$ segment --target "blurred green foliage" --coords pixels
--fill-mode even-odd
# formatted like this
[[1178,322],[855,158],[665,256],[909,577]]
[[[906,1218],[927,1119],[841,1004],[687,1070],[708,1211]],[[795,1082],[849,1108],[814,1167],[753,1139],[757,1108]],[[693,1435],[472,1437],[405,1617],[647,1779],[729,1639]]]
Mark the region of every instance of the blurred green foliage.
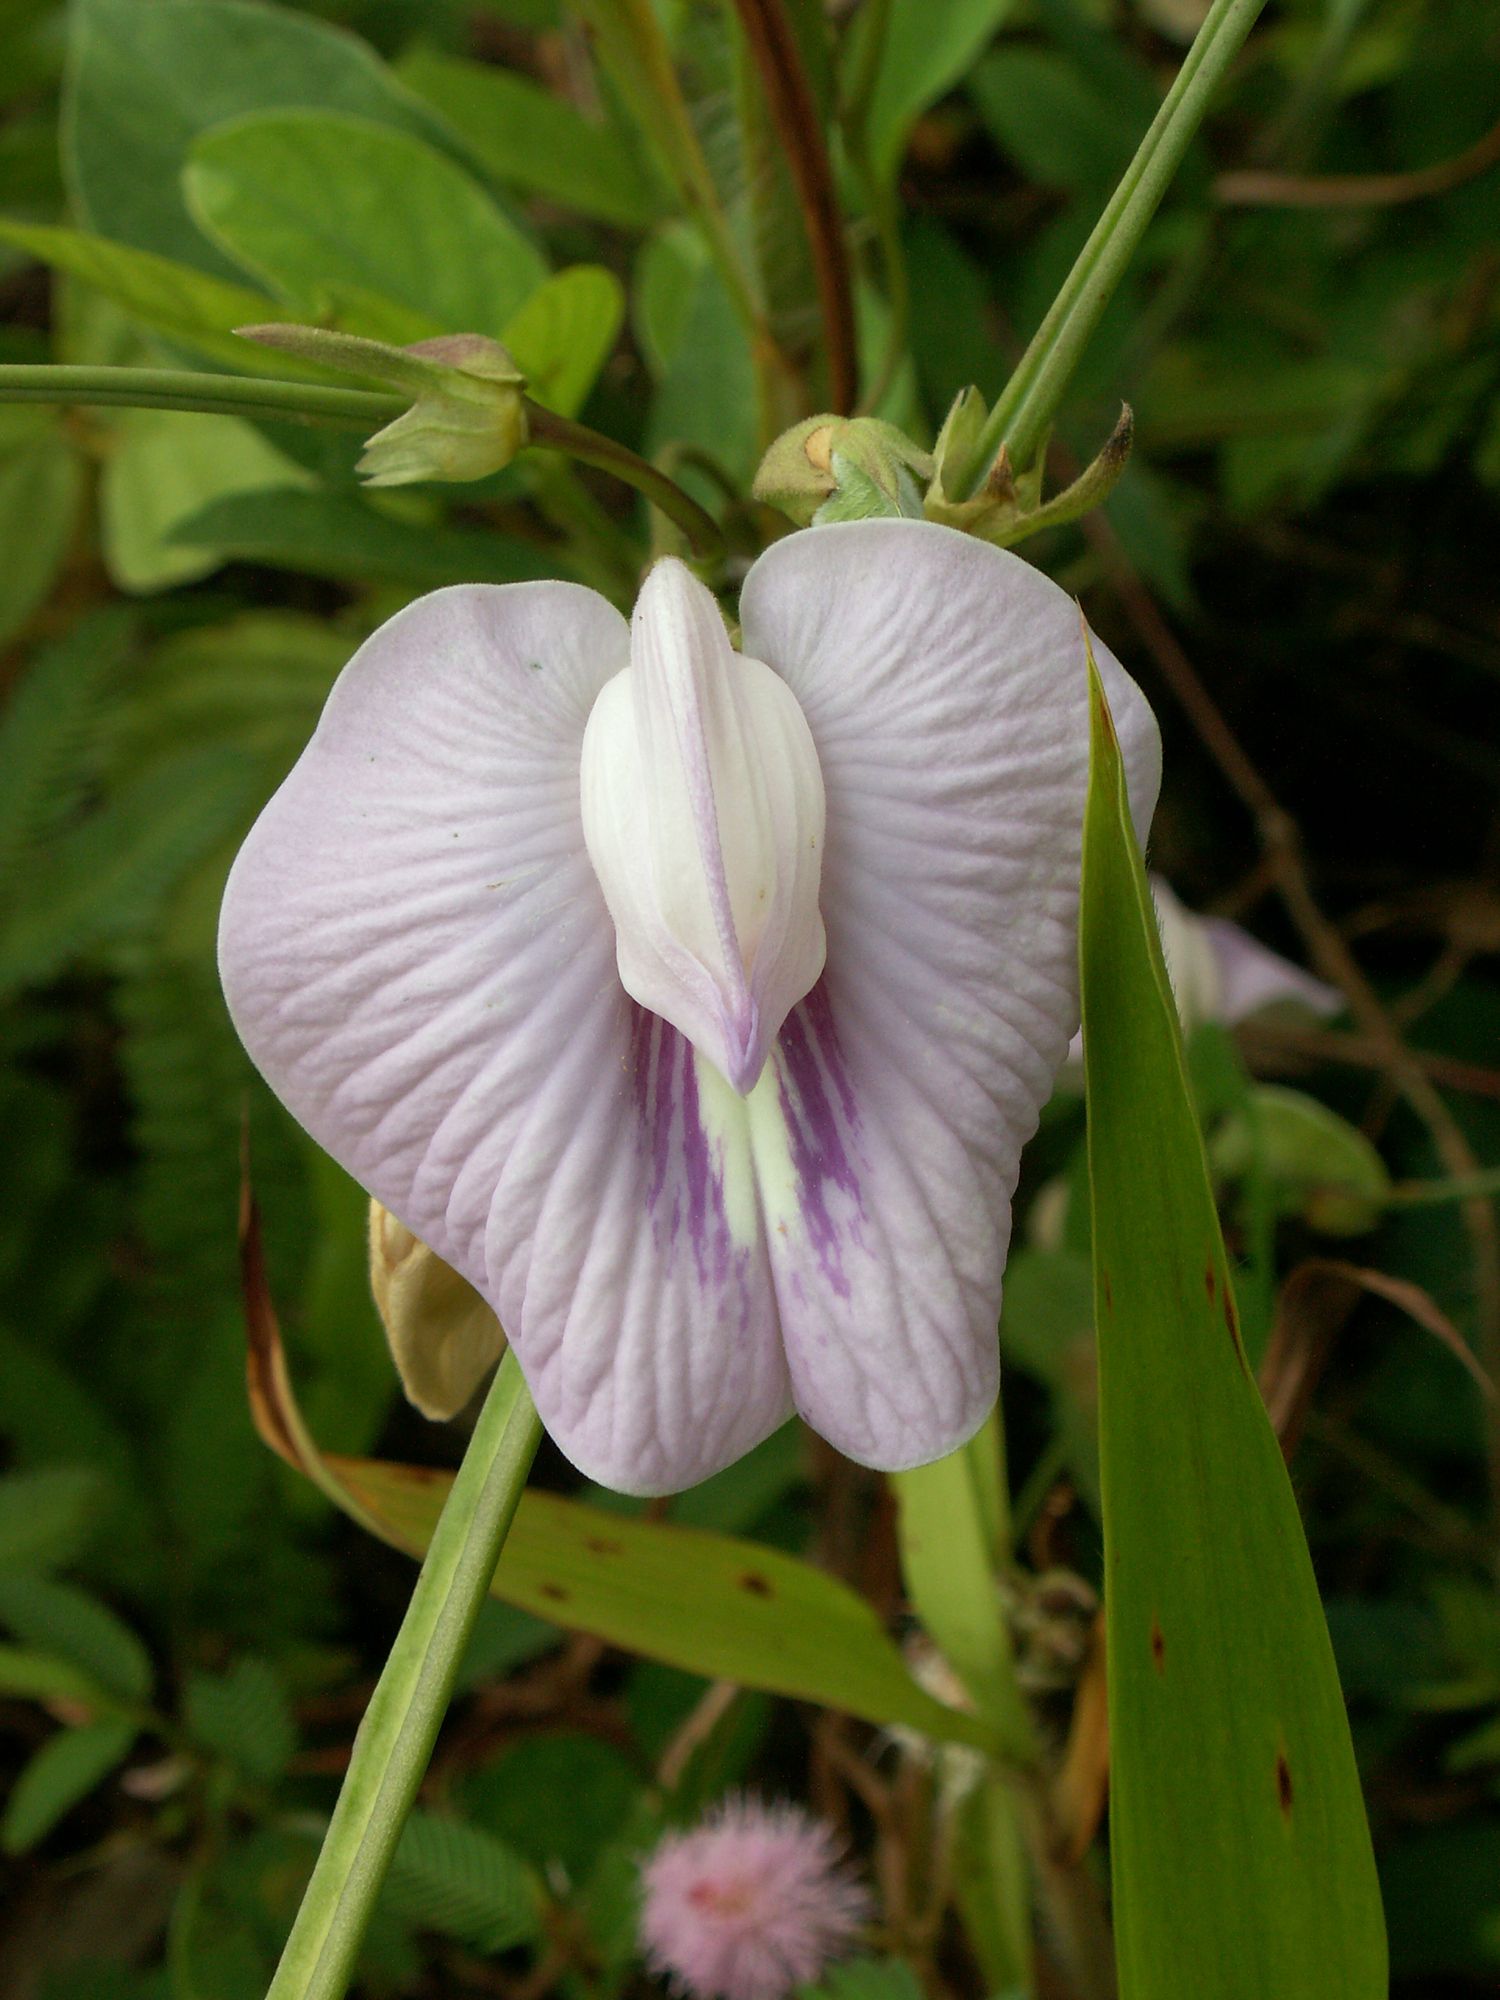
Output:
[[[297,1899],[356,1719],[410,1581],[404,1561],[354,1536],[258,1443],[247,1412],[234,1231],[244,1137],[266,1219],[271,1276],[310,1427],[327,1447],[443,1461],[458,1447],[393,1405],[394,1383],[364,1281],[364,1198],[289,1122],[247,1065],[218,998],[212,939],[224,869],[357,642],[412,594],[452,581],[569,573],[627,602],[653,529],[621,491],[538,455],[473,488],[362,492],[352,435],[220,416],[0,407],[0,1751],[7,1787],[0,1990],[26,2000],[256,2000]],[[1258,871],[1255,831],[1189,730],[1129,613],[1141,586],[1166,610],[1246,749],[1303,827],[1318,880],[1483,1161],[1500,1159],[1496,690],[1500,667],[1500,172],[1473,154],[1499,118],[1500,20],[1485,0],[1287,0],[1268,11],[1090,347],[1054,440],[1059,481],[1133,404],[1137,449],[1103,516],[1029,545],[1140,672],[1165,721],[1169,769],[1154,858],[1193,901],[1220,901],[1293,951]],[[741,561],[769,530],[744,494],[763,446],[827,392],[799,217],[731,11],[714,0],[663,0],[690,131],[727,222],[727,249],[694,223],[660,134],[632,123],[628,79],[595,61],[576,11],[548,0],[264,6],[244,0],[12,0],[0,22],[0,359],[285,370],[231,334],[244,321],[302,317],[394,342],[475,330],[510,344],[542,401],[661,459],[721,516]],[[959,387],[996,392],[1095,219],[1203,12],[1190,0],[893,0],[885,54],[866,68],[863,13],[795,5],[820,101],[865,84],[866,146],[834,157],[850,215],[864,388],[926,445]],[[1293,1466],[1352,1711],[1387,1897],[1398,1993],[1419,2000],[1491,1992],[1500,1966],[1500,1619],[1483,1401],[1452,1357],[1385,1296],[1345,1312]],[[366,1952],[370,1994],[490,1992],[493,1959],[571,2000],[605,2000],[636,1983],[632,1857],[734,1783],[808,1793],[809,1736],[790,1707],[625,1658],[495,1603],[477,1631],[459,1708]],[[1255,1354],[1288,1271],[1329,1252],[1418,1289],[1462,1338],[1483,1347],[1485,1301],[1458,1206],[1385,1200],[1452,1171],[1359,1036],[1241,1044],[1205,1029],[1192,1054]],[[1029,1158],[1003,1328],[1017,1513],[1031,1567],[1098,1576],[1096,1429],[1080,1111],[1059,1097]],[[894,1538],[871,1484],[811,1459],[791,1432],[679,1503],[674,1518],[820,1556],[894,1609]],[[908,2000],[912,1976],[893,1963],[839,1974],[832,2000]],[[951,1939],[944,1970],[966,1992],[977,1975]],[[769,373],[735,283],[782,359]],[[1249,1079],[1247,1055],[1284,1073],[1274,1096]]]

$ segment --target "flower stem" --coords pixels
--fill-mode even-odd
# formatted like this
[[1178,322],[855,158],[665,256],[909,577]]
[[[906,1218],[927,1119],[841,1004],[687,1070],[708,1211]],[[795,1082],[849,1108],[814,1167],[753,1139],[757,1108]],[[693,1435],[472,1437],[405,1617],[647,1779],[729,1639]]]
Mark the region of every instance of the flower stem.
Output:
[[[0,402],[119,406],[331,423],[369,430],[385,425],[407,407],[409,398],[384,392],[198,371],[110,366],[0,365]],[[525,399],[530,441],[602,470],[640,491],[681,529],[699,560],[715,560],[723,550],[723,536],[711,516],[657,467],[619,443]]]
[[531,443],[537,446],[554,449],[582,463],[604,471],[637,489],[681,529],[699,560],[716,560],[724,549],[723,535],[714,519],[661,469],[614,440],[526,400]]
[[375,428],[388,422],[405,408],[407,399],[392,394],[316,384],[183,370],[113,366],[5,365],[0,366],[0,402],[109,405],[255,417],[280,417]]
[[299,1911],[266,2000],[341,2000],[409,1808],[422,1778],[474,1623],[490,1584],[540,1439],[541,1426],[513,1355],[507,1353],[487,1395],[467,1451],[431,1540],[411,1601],[355,1740],[351,1764]]
[[1211,98],[1261,10],[1265,0],[1215,0],[1163,104],[1042,323],[994,407],[976,446],[968,469],[967,489],[975,492],[1003,443],[1017,472],[1027,470],[1040,448],[1075,367],[1203,118]]

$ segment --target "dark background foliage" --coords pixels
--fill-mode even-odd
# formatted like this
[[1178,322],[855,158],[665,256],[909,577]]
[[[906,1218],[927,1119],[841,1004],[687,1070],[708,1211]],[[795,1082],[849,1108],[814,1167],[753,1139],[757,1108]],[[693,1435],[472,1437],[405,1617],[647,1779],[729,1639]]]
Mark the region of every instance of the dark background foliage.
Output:
[[[327,1445],[451,1463],[461,1443],[400,1405],[364,1280],[364,1199],[285,1119],[247,1068],[216,993],[212,924],[225,865],[357,640],[410,594],[451,579],[567,571],[627,597],[645,523],[617,488],[558,469],[373,500],[353,484],[348,439],[210,418],[0,407],[0,1491],[1,1993],[16,2000],[256,2000],[410,1580],[409,1565],[339,1522],[258,1443],[247,1415],[234,1230],[244,1128],[267,1221],[272,1275],[309,1421]],[[1281,1028],[1195,1050],[1205,1083],[1246,1061],[1307,1091],[1374,1139],[1395,1182],[1448,1180],[1500,1160],[1500,241],[1500,18],[1486,0],[1291,0],[1269,8],[1091,347],[1052,445],[1057,475],[1096,451],[1125,397],[1138,418],[1132,465],[1102,514],[1029,545],[1138,674],[1163,719],[1168,773],[1152,858],[1191,905],[1231,913],[1294,958],[1353,952],[1371,988],[1331,1029]],[[1388,1209],[1332,1253],[1414,1289],[1353,1302],[1323,1360],[1293,1467],[1356,1727],[1403,2000],[1492,1993],[1500,1966],[1500,1620],[1496,1416],[1416,1310],[1500,1359],[1494,1213],[1446,1201]],[[480,1628],[458,1706],[366,1959],[369,1993],[607,1996],[632,1984],[631,1855],[732,1782],[793,1793],[842,1818],[865,1857],[891,1848],[841,1759],[894,1784],[890,1747],[755,1694],[705,1705],[705,1685],[492,1605]],[[1148,122],[1200,9],[1191,0],[934,7],[953,58],[886,81],[899,261],[852,163],[845,162],[869,381],[895,330],[897,362],[881,407],[926,442],[962,384],[997,391]],[[597,349],[587,419],[648,452],[666,445],[706,499],[744,491],[760,450],[745,339],[564,5],[331,3],[286,10],[358,32],[405,81],[363,71],[344,107],[448,147],[552,265],[601,264],[630,292],[618,336],[606,293],[567,335]],[[225,83],[170,39],[138,62],[120,0],[79,7],[58,148],[69,14],[50,0],[11,0],[0,21],[0,221],[75,224],[382,333],[411,306],[229,261],[174,204],[189,118],[321,100],[285,50]],[[1010,1451],[1031,1568],[1097,1578],[1086,1331],[1067,1307],[1071,1254],[1034,1225],[1008,1313]],[[874,1483],[788,1432],[674,1512],[816,1556],[900,1614],[890,1510]],[[728,204],[763,248],[769,309],[815,385],[820,366],[771,169],[744,139],[723,9],[695,0],[676,11],[693,108]],[[0,243],[0,360],[204,360],[161,316],[40,260],[22,233]],[[1078,1115],[1064,1105],[1045,1124],[1022,1194],[1077,1168]],[[1303,1213],[1281,1220],[1274,1275],[1331,1248]],[[935,1990],[979,1991],[961,1943],[925,1960]],[[587,115],[597,146],[545,124],[542,93]],[[477,63],[529,81],[523,99],[490,97]],[[742,554],[768,526],[744,505],[729,511]]]

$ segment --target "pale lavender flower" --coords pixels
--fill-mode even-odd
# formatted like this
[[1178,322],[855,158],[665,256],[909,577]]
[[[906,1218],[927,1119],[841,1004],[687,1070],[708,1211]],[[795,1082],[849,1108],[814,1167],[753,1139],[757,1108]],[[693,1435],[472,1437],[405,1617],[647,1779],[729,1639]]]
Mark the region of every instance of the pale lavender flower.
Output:
[[[650,571],[630,625],[599,595],[569,583],[455,587],[418,600],[366,641],[337,683],[312,742],[245,842],[225,892],[219,958],[232,1016],[253,1058],[295,1116],[404,1226],[474,1285],[503,1324],[547,1428],[582,1470],[624,1492],[667,1492],[702,1480],[765,1438],[794,1410],[850,1457],[886,1469],[932,1460],[973,1434],[996,1395],[997,1314],[1018,1162],[1077,1023],[1076,916],[1089,735],[1084,645],[1074,602],[1021,559],[934,524],[880,519],[792,534],[761,555],[743,583],[739,653],[709,592],[675,559]],[[1143,832],[1159,779],[1159,737],[1145,700],[1104,648],[1095,644]],[[460,1407],[495,1356],[472,1344],[442,1400]]]
[[795,1806],[734,1797],[718,1805],[691,1831],[666,1836],[642,1866],[641,1942],[651,1968],[692,2000],[782,2000],[795,1987],[817,1979],[829,1961],[847,1952],[872,1910],[868,1894],[841,1863],[837,1838],[828,1826]]

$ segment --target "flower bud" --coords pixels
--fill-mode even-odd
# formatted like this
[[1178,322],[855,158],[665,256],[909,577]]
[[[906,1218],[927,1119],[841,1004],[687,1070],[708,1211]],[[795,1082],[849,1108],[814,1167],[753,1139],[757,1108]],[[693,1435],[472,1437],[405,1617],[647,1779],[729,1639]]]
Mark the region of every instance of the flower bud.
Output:
[[443,336],[404,347],[317,328],[275,324],[239,329],[241,336],[337,370],[388,383],[414,397],[412,407],[372,436],[357,467],[368,485],[387,486],[425,481],[458,482],[483,478],[505,467],[529,441],[524,378],[503,346],[479,334]]
[[604,684],[587,722],[581,760],[581,807],[585,841],[616,929],[620,982],[638,1003],[673,1024],[741,1095],[753,1089],[789,1010],[809,992],[823,970],[827,942],[818,904],[825,820],[823,779],[807,722],[790,687],[763,662],[733,652],[713,596],[680,562],[667,558],[653,569],[640,594],[633,625],[630,666]]
[[931,475],[931,459],[894,425],[875,418],[848,419],[827,414],[806,419],[782,435],[765,455],[754,482],[754,497],[785,512],[798,526],[882,516],[921,516],[921,496],[917,481]]
[[437,1420],[451,1418],[468,1403],[486,1372],[502,1355],[507,1341],[494,1311],[471,1285],[377,1201],[371,1200],[369,1222],[369,1261],[371,1288],[406,1396],[424,1415]]

